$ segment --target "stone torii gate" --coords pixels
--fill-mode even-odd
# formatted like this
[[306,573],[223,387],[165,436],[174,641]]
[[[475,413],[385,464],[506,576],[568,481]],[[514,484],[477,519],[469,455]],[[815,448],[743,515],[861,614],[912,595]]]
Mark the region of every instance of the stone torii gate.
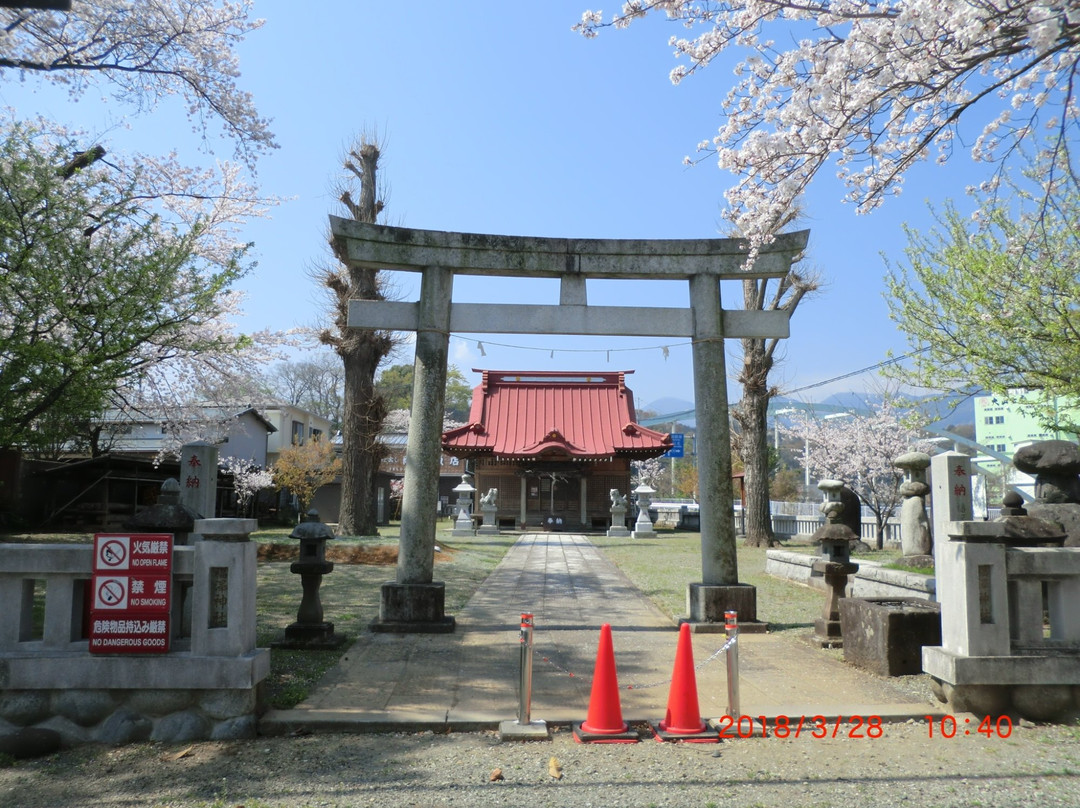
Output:
[[[406,229],[330,217],[332,237],[351,266],[422,272],[420,302],[351,300],[348,327],[416,332],[412,418],[407,442],[397,579],[382,586],[379,618],[371,627],[378,631],[446,632],[454,629],[454,619],[444,613],[444,583],[433,581],[439,469],[449,337],[451,333],[654,336],[691,338],[699,454],[699,482],[703,580],[688,585],[688,621],[698,630],[723,630],[724,610],[737,610],[741,622],[756,622],[756,589],[738,581],[724,338],[786,338],[789,334],[787,311],[722,310],[719,281],[784,277],[805,248],[810,231],[782,234],[764,248],[751,269],[743,270],[748,246],[744,239],[656,240],[614,240],[517,237]],[[454,274],[560,278],[560,305],[452,303]],[[586,279],[688,280],[690,309],[587,305]]]

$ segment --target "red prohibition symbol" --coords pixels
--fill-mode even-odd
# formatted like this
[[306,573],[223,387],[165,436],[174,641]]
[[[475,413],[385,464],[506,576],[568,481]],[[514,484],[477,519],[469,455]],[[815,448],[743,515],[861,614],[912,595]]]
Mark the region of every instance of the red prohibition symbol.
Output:
[[103,562],[110,566],[119,566],[123,564],[126,559],[126,548],[124,543],[115,540],[111,540],[102,544],[100,556]]
[[105,580],[98,589],[98,598],[100,602],[107,606],[114,606],[120,603],[124,597],[124,588],[117,580]]

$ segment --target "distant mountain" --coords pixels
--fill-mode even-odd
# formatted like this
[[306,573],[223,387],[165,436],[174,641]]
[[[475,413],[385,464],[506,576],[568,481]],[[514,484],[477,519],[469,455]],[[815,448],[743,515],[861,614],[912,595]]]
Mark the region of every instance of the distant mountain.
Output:
[[654,401],[644,405],[638,404],[638,410],[646,410],[655,413],[659,416],[669,414],[683,412],[694,409],[694,402],[671,397],[666,397]]
[[[694,402],[670,397],[666,397],[653,401],[646,405],[638,405],[638,422],[661,431],[667,431],[670,427],[670,421],[666,427],[664,423],[643,423],[643,421],[653,421],[653,418],[642,418],[641,413],[646,412],[654,413],[658,416],[672,415],[678,413],[694,410]],[[680,418],[678,422],[692,429],[696,428],[696,420],[693,416]]]
[[[928,424],[941,428],[961,427],[975,424],[974,397],[957,396],[935,401],[931,395],[912,398],[913,405],[923,411],[930,420]],[[824,413],[829,413],[846,411],[863,412],[881,403],[882,395],[850,391],[834,394],[812,406]],[[639,418],[642,411],[662,416],[693,410],[694,402],[666,396],[644,405],[638,404]],[[804,409],[807,403],[777,396],[773,401],[770,409],[774,412],[788,408]],[[680,422],[694,427],[694,418],[679,418]]]
[[[974,396],[951,396],[937,401],[933,395],[927,395],[911,398],[912,406],[923,412],[928,419],[929,424],[941,428],[953,426],[973,425],[975,420]],[[847,409],[862,410],[880,403],[883,399],[881,395],[850,392],[835,394],[824,400],[821,404]]]

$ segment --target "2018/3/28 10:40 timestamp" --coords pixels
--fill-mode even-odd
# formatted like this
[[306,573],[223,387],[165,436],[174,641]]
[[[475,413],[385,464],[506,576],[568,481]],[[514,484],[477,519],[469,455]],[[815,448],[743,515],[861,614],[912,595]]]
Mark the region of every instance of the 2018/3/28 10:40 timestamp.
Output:
[[964,718],[959,722],[954,716],[946,715],[938,717],[927,715],[929,738],[940,737],[950,739],[959,735],[966,736],[974,734],[981,734],[989,737],[1007,738],[1011,735],[1013,727],[1010,717],[1005,715],[995,717],[985,716],[975,725],[971,718]]

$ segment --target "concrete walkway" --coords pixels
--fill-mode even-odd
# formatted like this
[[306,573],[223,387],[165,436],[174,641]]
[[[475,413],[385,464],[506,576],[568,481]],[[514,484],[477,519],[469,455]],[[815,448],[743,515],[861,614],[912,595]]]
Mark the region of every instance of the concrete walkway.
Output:
[[[467,730],[498,728],[499,722],[517,718],[520,662],[519,623],[523,611],[535,614],[532,718],[563,725],[586,719],[601,624],[611,624],[623,719],[632,723],[665,718],[678,636],[678,628],[581,534],[523,534],[458,615],[456,632],[445,635],[364,633],[310,695],[294,709],[268,712],[259,725],[265,735],[305,729],[315,731],[372,731],[421,728]],[[904,720],[944,711],[911,697],[886,678],[861,671],[810,645],[805,639],[804,633],[746,634],[739,637],[740,713],[751,716],[881,716],[886,720]],[[725,715],[728,704],[725,655],[713,656],[726,640],[724,634],[692,634],[700,713],[705,720]]]

